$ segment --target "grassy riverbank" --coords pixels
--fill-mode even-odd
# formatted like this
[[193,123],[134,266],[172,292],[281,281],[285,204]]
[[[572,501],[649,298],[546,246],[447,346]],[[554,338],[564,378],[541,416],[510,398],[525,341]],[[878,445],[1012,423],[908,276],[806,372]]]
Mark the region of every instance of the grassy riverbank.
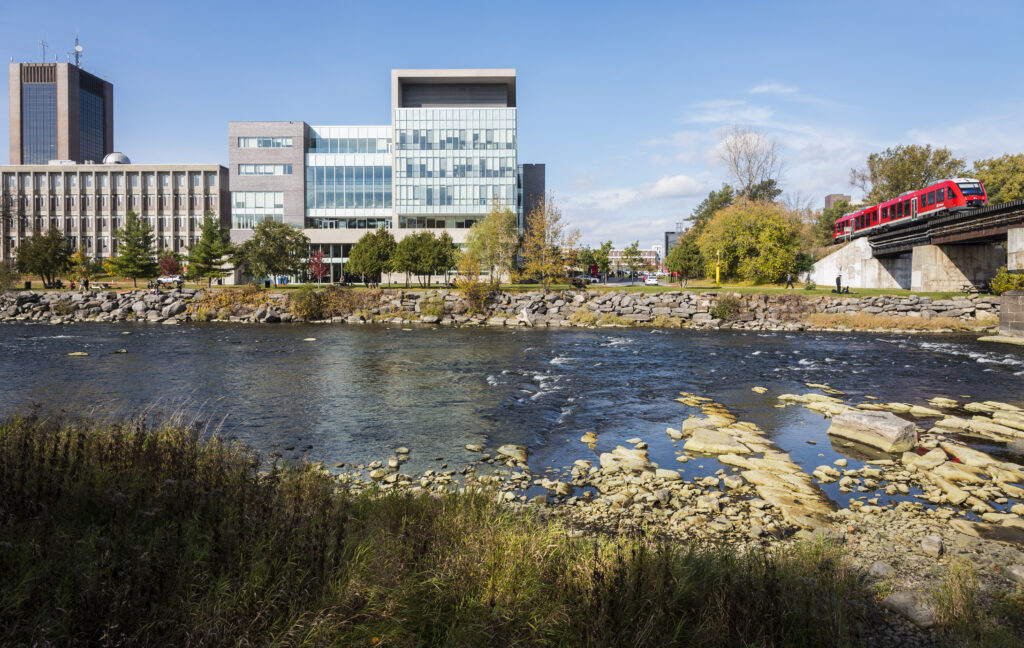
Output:
[[496,504],[488,493],[441,496],[338,492],[334,479],[310,466],[278,467],[261,476],[257,456],[218,441],[200,442],[197,431],[183,427],[17,419],[0,425],[0,644],[254,645],[855,645],[871,598],[856,571],[845,566],[836,550],[820,545],[740,556],[728,549],[679,546],[648,538],[573,538],[558,524]]

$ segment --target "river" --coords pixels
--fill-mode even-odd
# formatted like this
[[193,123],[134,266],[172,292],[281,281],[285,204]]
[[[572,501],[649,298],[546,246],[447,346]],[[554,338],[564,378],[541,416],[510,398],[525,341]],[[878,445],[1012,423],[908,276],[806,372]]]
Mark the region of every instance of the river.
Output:
[[[980,343],[970,336],[861,333],[780,333],[631,329],[528,330],[524,329],[284,325],[220,325],[0,324],[0,406],[6,414],[40,409],[125,414],[152,408],[154,418],[177,411],[207,422],[263,452],[322,461],[361,463],[388,457],[400,445],[412,449],[408,470],[460,466],[476,456],[463,449],[466,444],[522,443],[530,447],[532,469],[567,466],[638,437],[649,443],[652,460],[690,476],[720,468],[713,458],[682,465],[674,461],[677,450],[664,432],[696,411],[674,400],[681,390],[707,396],[727,406],[742,419],[755,422],[809,471],[842,455],[828,442],[826,418],[799,407],[776,408],[778,394],[810,392],[804,383],[824,383],[847,393],[846,402],[864,402],[864,396],[921,404],[931,397],[1005,401],[1024,407],[1024,348]],[[1024,462],[1024,446],[986,445],[978,447],[1010,460]],[[578,440],[588,430],[597,433],[598,443],[592,451]],[[757,385],[769,388],[762,396],[750,390]]]

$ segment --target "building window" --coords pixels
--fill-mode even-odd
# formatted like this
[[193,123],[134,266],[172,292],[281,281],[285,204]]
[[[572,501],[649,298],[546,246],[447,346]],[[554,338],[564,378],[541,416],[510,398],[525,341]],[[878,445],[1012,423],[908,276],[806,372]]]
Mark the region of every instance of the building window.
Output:
[[[238,167],[238,175],[292,175],[293,165],[289,164],[240,164]],[[211,187],[213,177],[211,175]]]
[[293,146],[292,141],[292,137],[239,137],[237,141],[237,148],[290,148]]
[[264,220],[272,220],[283,223],[283,192],[232,192],[232,229],[251,229]]

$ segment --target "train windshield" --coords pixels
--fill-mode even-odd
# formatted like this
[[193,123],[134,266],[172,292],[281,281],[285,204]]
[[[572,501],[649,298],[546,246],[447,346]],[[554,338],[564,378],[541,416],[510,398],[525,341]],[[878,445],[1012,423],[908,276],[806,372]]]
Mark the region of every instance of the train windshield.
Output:
[[964,196],[976,196],[983,195],[983,191],[980,183],[958,183],[958,187],[959,187]]

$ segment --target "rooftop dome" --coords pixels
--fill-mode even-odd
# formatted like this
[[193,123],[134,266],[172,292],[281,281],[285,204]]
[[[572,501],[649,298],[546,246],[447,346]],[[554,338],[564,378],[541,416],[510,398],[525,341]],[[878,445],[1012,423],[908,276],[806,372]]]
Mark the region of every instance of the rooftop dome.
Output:
[[124,153],[118,152],[113,152],[104,156],[102,163],[105,164],[131,164],[130,160]]

